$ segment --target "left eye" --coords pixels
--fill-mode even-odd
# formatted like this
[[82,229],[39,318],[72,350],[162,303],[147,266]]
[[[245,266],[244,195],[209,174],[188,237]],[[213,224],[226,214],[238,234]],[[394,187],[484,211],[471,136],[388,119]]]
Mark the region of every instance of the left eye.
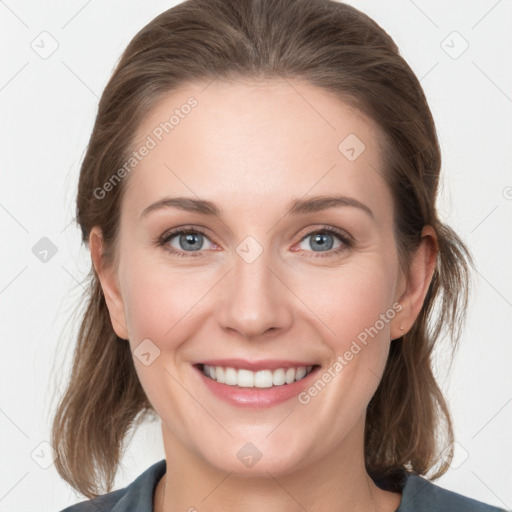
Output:
[[[335,249],[331,252],[336,252],[348,245],[348,240],[343,236],[332,230],[326,229],[313,232],[306,235],[300,242],[300,248],[306,250],[313,249],[313,252],[326,252]],[[334,247],[336,239],[338,240],[338,244]],[[306,244],[310,247],[303,247],[302,244]]]

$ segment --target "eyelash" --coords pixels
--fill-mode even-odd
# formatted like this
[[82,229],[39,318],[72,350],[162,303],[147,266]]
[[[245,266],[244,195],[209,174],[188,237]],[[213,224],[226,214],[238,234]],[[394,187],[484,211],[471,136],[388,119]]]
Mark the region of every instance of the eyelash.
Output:
[[[156,244],[173,255],[180,257],[201,257],[203,251],[179,251],[169,246],[168,242],[179,235],[194,234],[200,234],[208,238],[207,234],[202,230],[190,227],[185,227],[167,232],[157,239]],[[314,256],[308,256],[306,257],[319,258],[332,257],[352,248],[354,244],[354,240],[342,231],[330,226],[323,226],[305,234],[300,240],[300,242],[309,237],[316,234],[330,234],[335,236],[341,241],[343,245],[336,249],[327,251],[321,256],[321,252]]]

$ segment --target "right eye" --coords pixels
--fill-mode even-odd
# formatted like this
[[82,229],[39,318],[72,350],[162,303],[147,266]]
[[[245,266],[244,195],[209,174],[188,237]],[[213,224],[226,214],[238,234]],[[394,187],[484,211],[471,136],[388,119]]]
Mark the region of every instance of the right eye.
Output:
[[[167,251],[180,257],[194,257],[201,256],[201,250],[203,247],[205,241],[209,240],[204,232],[196,229],[185,228],[181,228],[165,233],[159,240],[158,245],[162,246]],[[210,243],[215,246],[211,241]]]

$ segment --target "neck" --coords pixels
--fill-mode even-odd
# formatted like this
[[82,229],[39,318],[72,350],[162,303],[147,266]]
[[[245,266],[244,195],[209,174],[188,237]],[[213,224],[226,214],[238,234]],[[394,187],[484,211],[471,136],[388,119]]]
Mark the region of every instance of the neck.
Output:
[[274,474],[269,471],[257,476],[243,476],[230,472],[223,472],[181,445],[164,426],[162,421],[162,428],[167,464],[166,474],[160,481],[155,494],[155,512],[196,511],[222,512],[226,510],[249,512],[302,512],[306,510],[313,512],[353,512],[366,511],[393,512],[399,507],[401,495],[379,489],[365,470],[363,453],[359,453],[355,448],[363,445],[362,439],[356,441],[354,437],[363,436],[364,428],[356,431],[338,447],[323,457],[286,474]]

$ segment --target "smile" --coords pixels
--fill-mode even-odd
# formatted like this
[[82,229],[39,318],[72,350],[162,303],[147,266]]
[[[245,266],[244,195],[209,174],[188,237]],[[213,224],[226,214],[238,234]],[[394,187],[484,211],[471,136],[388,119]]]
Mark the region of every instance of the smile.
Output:
[[246,388],[268,388],[286,385],[302,380],[312,371],[313,366],[300,366],[296,368],[290,367],[286,368],[268,369],[264,369],[257,371],[253,371],[246,369],[238,369],[230,367],[212,366],[205,364],[202,367],[202,371],[205,376],[221,384]]

